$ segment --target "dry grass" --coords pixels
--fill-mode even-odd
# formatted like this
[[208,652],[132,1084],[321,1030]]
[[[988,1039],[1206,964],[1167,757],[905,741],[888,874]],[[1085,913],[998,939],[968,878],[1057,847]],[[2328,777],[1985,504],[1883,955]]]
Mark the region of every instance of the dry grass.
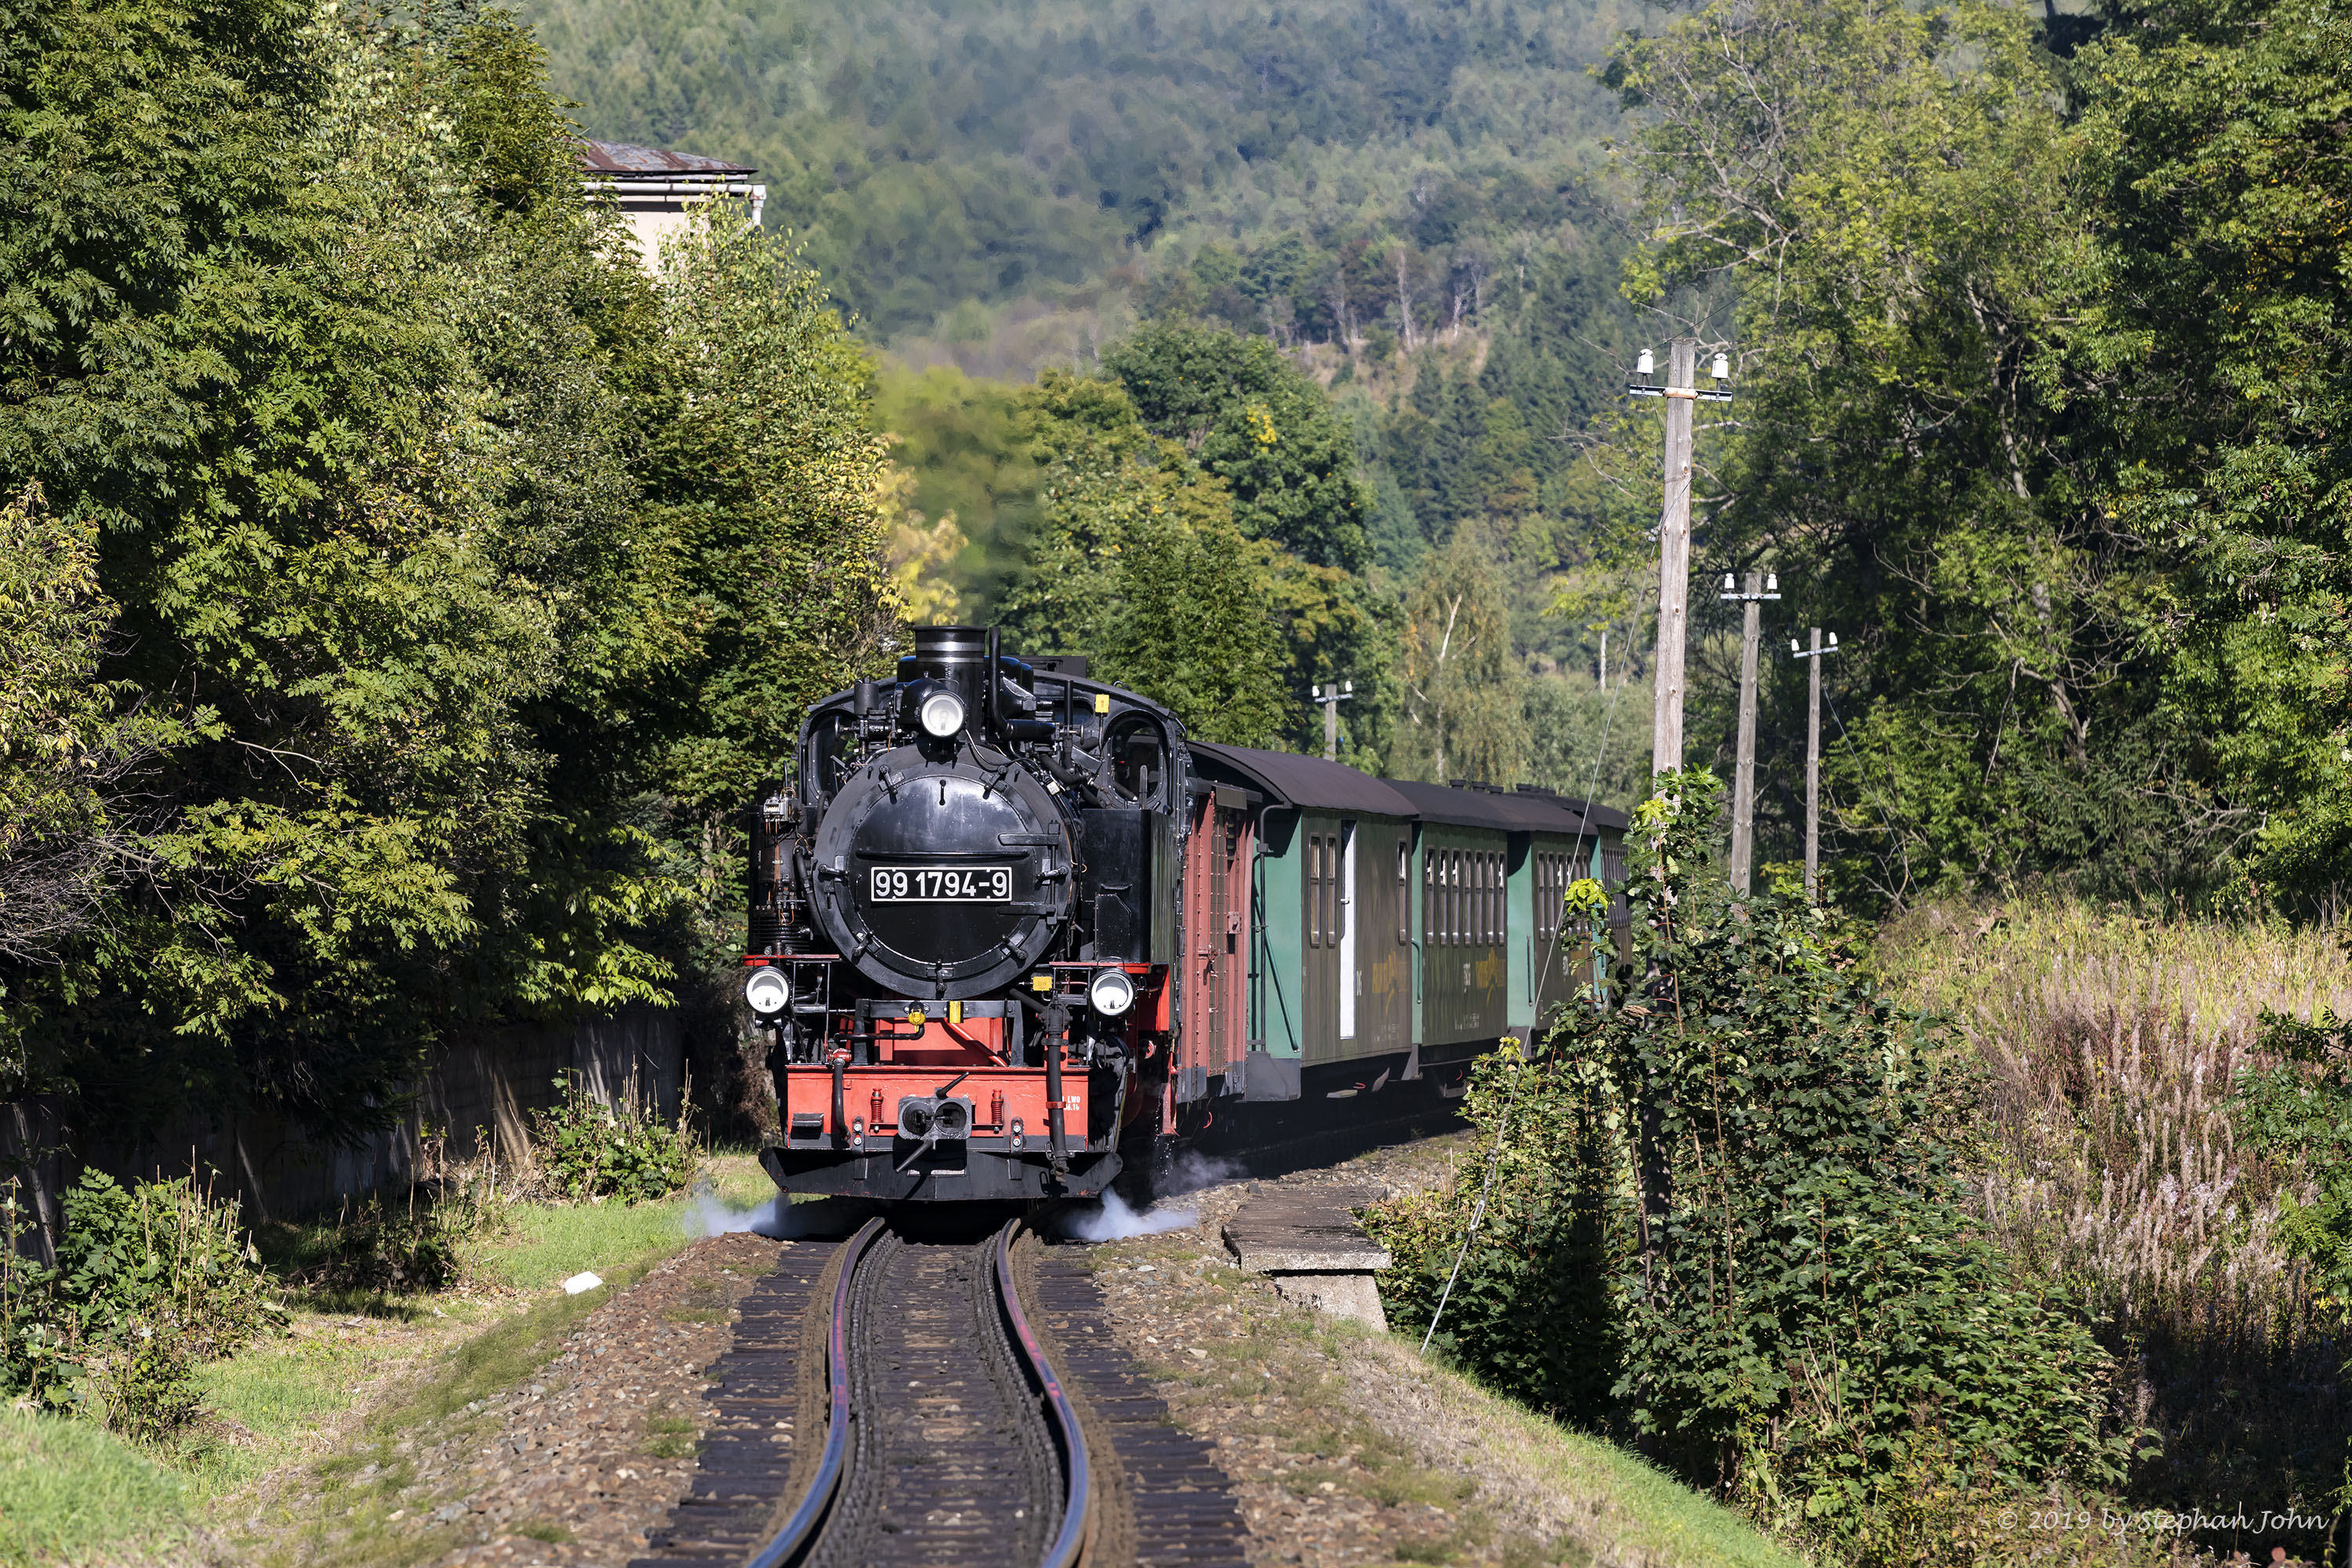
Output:
[[2167,1454],[2148,1483],[2215,1492],[2162,1499],[2169,1506],[2301,1496],[2339,1480],[2351,1408],[2342,1383],[2342,1330],[2315,1310],[2302,1268],[2274,1241],[2281,1193],[2309,1196],[2309,1173],[2239,1145],[2228,1107],[2234,1076],[2257,1059],[2261,1013],[2352,1012],[2352,968],[2337,931],[2138,918],[2076,904],[2014,902],[1998,907],[1926,909],[1883,934],[1880,966],[1900,995],[1948,1016],[1983,1076],[1969,1153],[1982,1210],[1994,1237],[2032,1273],[2073,1286],[2108,1320],[2108,1340],[2138,1371],[2140,1414],[2163,1435]]

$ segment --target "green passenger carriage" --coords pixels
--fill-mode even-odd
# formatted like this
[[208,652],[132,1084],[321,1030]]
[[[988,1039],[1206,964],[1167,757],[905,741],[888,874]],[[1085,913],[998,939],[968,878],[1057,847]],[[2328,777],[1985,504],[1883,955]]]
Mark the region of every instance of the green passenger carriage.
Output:
[[1250,804],[1255,837],[1247,983],[1248,1050],[1220,1088],[1250,1101],[1352,1094],[1428,1075],[1451,1087],[1469,1058],[1511,1032],[1525,1033],[1543,1008],[1582,993],[1596,961],[1589,944],[1559,931],[1559,907],[1570,881],[1613,868],[1622,880],[1622,814],[1531,790],[1466,789],[1377,779],[1324,759],[1193,742],[1193,766],[1203,785]]

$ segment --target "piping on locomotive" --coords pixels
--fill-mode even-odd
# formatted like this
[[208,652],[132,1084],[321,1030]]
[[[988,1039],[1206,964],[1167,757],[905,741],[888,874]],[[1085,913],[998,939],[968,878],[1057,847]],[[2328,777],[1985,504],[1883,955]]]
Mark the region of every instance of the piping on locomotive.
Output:
[[[1470,1059],[1588,986],[1606,956],[1560,927],[1560,893],[1579,875],[1622,882],[1623,814],[1535,789],[1458,788],[1376,779],[1333,761],[1189,741],[1175,715],[1136,693],[1087,679],[1083,658],[1008,657],[992,629],[928,627],[890,681],[866,681],[816,703],[800,727],[792,780],[763,791],[752,817],[746,1000],[768,1037],[782,1129],[761,1162],[786,1191],[925,1201],[1090,1196],[1145,1152],[1203,1134],[1247,1144],[1330,1100],[1386,1092],[1460,1094]],[[1610,919],[1621,954],[1628,940],[1622,898]]]

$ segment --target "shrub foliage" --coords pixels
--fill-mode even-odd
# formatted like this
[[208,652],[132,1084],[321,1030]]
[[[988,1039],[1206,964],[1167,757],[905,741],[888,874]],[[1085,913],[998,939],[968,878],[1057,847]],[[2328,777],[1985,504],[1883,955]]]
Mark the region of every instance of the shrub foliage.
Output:
[[[1861,1561],[1916,1561],[1974,1500],[2053,1486],[2106,1488],[2122,1482],[2134,1435],[2116,1419],[2116,1366],[2067,1302],[2018,1285],[2003,1258],[1975,1232],[1932,1121],[1920,1019],[1887,1005],[1828,955],[1820,918],[1797,901],[1759,894],[1735,904],[1718,889],[1701,835],[1717,812],[1717,782],[1700,773],[1667,776],[1636,818],[1640,849],[1630,876],[1636,952],[1601,995],[1563,1007],[1532,1052],[1497,1055],[1477,1073],[1468,1110],[1492,1155],[1485,1220],[1469,1243],[1434,1339],[1475,1373],[1569,1418],[1629,1437],[1688,1477],[1735,1495],[1759,1516]],[[1375,1220],[1397,1256],[1383,1291],[1400,1321],[1426,1326],[1448,1279],[1481,1184],[1391,1205]]]
[[79,1405],[124,1436],[146,1441],[168,1436],[200,1413],[192,1373],[196,1363],[232,1352],[257,1334],[284,1322],[284,1313],[237,1219],[237,1205],[185,1179],[142,1183],[128,1190],[102,1173],[89,1169],[66,1195],[55,1268],[32,1266],[16,1251],[21,1212],[12,1188],[6,1203],[6,1249],[0,1256],[0,1392],[60,1411]]
[[664,1123],[651,1110],[628,1098],[609,1105],[587,1093],[575,1079],[556,1079],[564,1098],[556,1107],[533,1111],[531,1141],[544,1179],[562,1196],[577,1201],[614,1198],[629,1203],[658,1199],[684,1190],[693,1174],[696,1160],[693,1140],[682,1118],[676,1126]]
[[2232,1110],[2242,1133],[2263,1152],[2291,1162],[2309,1176],[2311,1190],[2303,1202],[2291,1193],[2283,1196],[2280,1232],[2288,1250],[2309,1265],[2314,1290],[2322,1307],[2352,1326],[2352,1023],[2324,1008],[2309,1022],[2266,1011],[2263,1016],[2262,1048],[2273,1062],[2241,1072],[2233,1088]]

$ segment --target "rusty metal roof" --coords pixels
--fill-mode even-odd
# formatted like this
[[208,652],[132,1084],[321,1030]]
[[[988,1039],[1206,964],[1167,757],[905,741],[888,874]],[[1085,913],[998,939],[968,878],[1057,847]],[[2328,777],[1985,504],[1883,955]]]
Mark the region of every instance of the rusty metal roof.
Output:
[[624,179],[635,178],[667,180],[698,177],[724,178],[753,174],[758,170],[694,154],[605,141],[585,140],[582,142],[581,161],[583,173]]

